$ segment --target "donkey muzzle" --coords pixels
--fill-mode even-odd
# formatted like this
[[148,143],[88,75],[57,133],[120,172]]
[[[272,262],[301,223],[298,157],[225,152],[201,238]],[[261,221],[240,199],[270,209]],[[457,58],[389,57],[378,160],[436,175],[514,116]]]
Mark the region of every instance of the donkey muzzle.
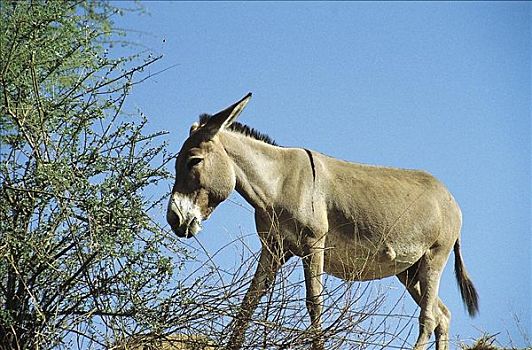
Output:
[[197,218],[193,217],[187,224],[176,228],[172,228],[174,232],[178,237],[183,238],[190,238],[192,237],[200,231],[202,227],[201,224]]
[[166,217],[169,224],[176,235],[181,238],[190,238],[202,230],[201,219],[201,214],[198,207],[188,199],[188,198],[178,194],[173,194],[170,199]]

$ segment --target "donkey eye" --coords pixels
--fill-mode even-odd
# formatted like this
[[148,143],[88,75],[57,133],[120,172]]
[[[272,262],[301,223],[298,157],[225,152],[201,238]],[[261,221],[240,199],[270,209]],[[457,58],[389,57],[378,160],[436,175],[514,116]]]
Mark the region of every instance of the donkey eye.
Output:
[[189,170],[193,168],[195,166],[199,164],[203,159],[204,158],[200,158],[196,157],[194,158],[190,158],[187,163],[187,167]]

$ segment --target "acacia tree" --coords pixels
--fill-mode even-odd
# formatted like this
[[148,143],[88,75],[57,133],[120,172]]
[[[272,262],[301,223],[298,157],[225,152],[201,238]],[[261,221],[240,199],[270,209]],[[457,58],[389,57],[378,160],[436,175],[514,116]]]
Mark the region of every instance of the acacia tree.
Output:
[[128,46],[123,33],[113,27],[113,18],[124,11],[105,2],[35,1],[9,1],[1,0],[1,59],[0,71],[1,121],[0,276],[0,347],[8,349],[41,349],[74,345],[86,348],[98,343],[102,346],[120,330],[142,327],[153,331],[160,327],[160,318],[154,316],[166,302],[163,291],[168,289],[173,269],[180,262],[170,260],[168,251],[184,253],[150,218],[150,211],[159,204],[160,198],[146,196],[147,190],[169,176],[164,168],[170,157],[165,154],[160,132],[150,133],[145,132],[147,120],[141,113],[126,114],[122,106],[132,86],[146,78],[143,70],[158,60],[141,52],[113,58],[111,47],[115,45]]

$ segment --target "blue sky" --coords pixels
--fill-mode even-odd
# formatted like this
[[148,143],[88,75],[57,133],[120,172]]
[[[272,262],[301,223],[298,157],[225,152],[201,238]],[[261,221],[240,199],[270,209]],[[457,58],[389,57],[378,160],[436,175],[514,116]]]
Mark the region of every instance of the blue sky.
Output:
[[[177,152],[186,136],[190,125],[201,112],[217,112],[252,90],[254,96],[239,120],[270,135],[281,145],[307,147],[338,158],[358,162],[427,170],[444,182],[459,202],[463,212],[462,251],[465,262],[480,295],[480,316],[470,320],[463,308],[450,263],[442,280],[439,294],[453,313],[451,336],[465,339],[479,337],[483,332],[498,333],[502,343],[511,338],[517,345],[525,345],[513,315],[520,319],[520,324],[532,337],[531,270],[531,7],[530,3],[375,3],[371,2],[339,3],[247,3],[145,2],[149,16],[124,16],[116,24],[137,32],[131,37],[165,58],[151,70],[156,71],[172,65],[177,66],[137,86],[129,101],[129,108],[139,108],[150,117],[150,128],[170,130],[170,148]],[[198,238],[207,250],[214,252],[239,234],[254,232],[252,214],[238,205],[227,202],[219,207]],[[221,265],[233,266],[235,255],[226,254],[219,257]],[[245,201],[236,195],[230,197],[241,204]],[[250,238],[250,244],[258,248],[258,240]],[[385,283],[399,285],[392,278]]]

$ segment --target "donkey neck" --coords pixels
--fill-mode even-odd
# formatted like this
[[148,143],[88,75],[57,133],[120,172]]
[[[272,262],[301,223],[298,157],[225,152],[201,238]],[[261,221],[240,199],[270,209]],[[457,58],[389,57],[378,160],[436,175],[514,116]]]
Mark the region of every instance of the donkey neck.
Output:
[[225,131],[219,134],[220,139],[228,155],[233,162],[236,176],[236,191],[256,209],[266,210],[274,206],[277,197],[284,177],[283,170],[288,168],[284,164],[283,148],[271,145],[247,136],[235,132]]

